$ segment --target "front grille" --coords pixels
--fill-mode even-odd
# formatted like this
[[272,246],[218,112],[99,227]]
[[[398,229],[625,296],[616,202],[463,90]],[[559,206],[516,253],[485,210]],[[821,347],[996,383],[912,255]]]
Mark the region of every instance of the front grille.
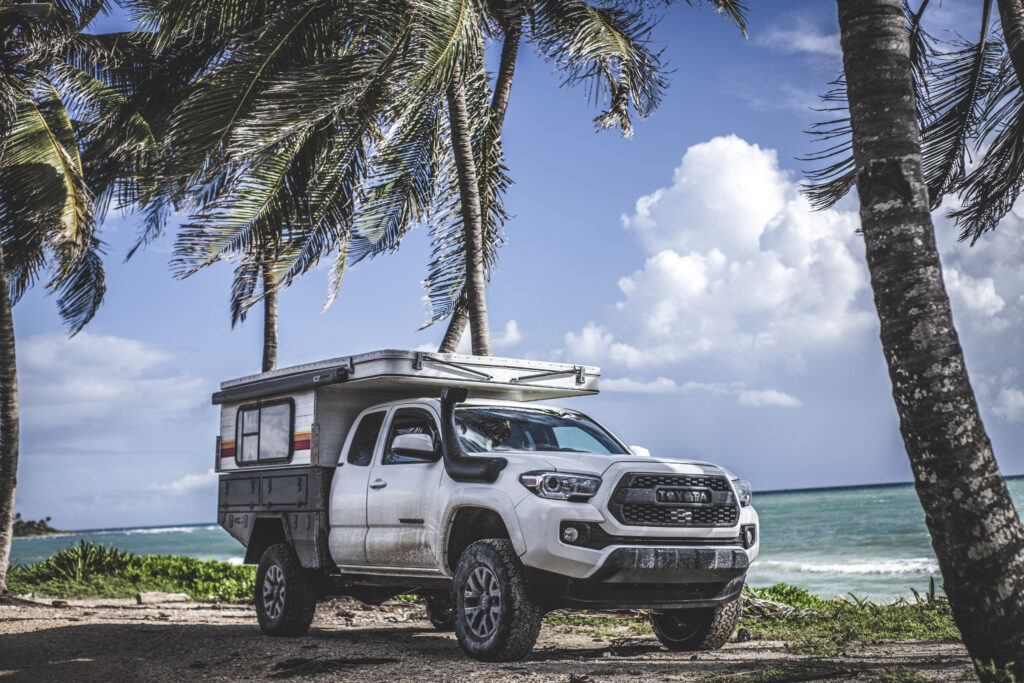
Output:
[[640,475],[626,475],[632,477],[630,488],[650,489],[659,486],[704,487],[719,491],[730,491],[726,477],[646,474]]
[[[656,527],[730,527],[738,523],[739,507],[726,477],[710,475],[701,476],[644,473],[624,475],[609,502],[609,510],[618,521],[626,525]],[[655,488],[664,487],[690,487],[711,489],[713,501],[710,505],[684,504],[672,505],[655,502]]]
[[737,513],[735,506],[726,506],[722,505],[703,507],[663,507],[647,504],[626,504],[622,506],[622,514],[620,521],[630,525],[649,526],[732,526],[736,523]]

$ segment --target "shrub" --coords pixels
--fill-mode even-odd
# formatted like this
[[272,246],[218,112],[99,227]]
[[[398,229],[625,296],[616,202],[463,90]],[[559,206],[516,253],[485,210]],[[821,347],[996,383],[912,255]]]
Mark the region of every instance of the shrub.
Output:
[[91,542],[81,541],[34,565],[13,567],[7,577],[11,590],[17,593],[35,592],[60,597],[130,597],[141,591],[185,592],[194,599],[237,603],[251,601],[256,569],[251,566],[238,566],[216,561],[205,561],[183,556],[136,555]]

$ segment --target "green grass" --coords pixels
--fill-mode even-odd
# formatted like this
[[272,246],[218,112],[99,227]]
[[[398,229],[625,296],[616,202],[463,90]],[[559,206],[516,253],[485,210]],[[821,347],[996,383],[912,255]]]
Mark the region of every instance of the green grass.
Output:
[[[824,653],[857,641],[887,640],[891,641],[914,640],[960,640],[947,599],[937,595],[933,585],[924,595],[916,594],[916,602],[899,601],[887,604],[879,604],[851,595],[849,599],[823,600],[794,587],[780,584],[768,588],[750,591],[751,595],[799,608],[801,612],[793,614],[769,614],[742,620],[740,626],[748,629],[754,638],[797,641],[810,655],[816,646]],[[814,646],[814,641],[830,641],[833,645],[822,643]]]
[[81,541],[36,564],[12,567],[7,576],[8,587],[15,594],[34,593],[63,598],[113,598],[132,597],[143,591],[184,592],[196,600],[241,603],[251,602],[256,569],[251,566],[238,566],[216,561],[204,561],[182,556],[136,555],[90,542]]
[[[820,656],[835,656],[848,651],[857,645],[881,641],[928,640],[960,640],[960,635],[945,597],[935,595],[934,587],[914,602],[900,601],[888,604],[879,604],[852,596],[848,599],[824,600],[793,586],[779,584],[768,588],[748,590],[748,596],[780,603],[781,607],[774,609],[760,609],[756,616],[749,612],[738,625],[748,630],[753,639],[789,641],[788,648],[793,653]],[[647,620],[616,617],[603,614],[555,612],[546,617],[545,625],[570,630],[584,631],[596,636],[622,634],[623,628],[634,634],[651,633]]]

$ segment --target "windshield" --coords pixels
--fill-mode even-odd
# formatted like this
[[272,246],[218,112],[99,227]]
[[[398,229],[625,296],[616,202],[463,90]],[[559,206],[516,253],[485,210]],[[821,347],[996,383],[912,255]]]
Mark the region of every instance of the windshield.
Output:
[[537,451],[555,451],[619,455],[628,453],[616,439],[589,418],[579,413],[568,411],[557,413],[543,410],[505,407],[460,407],[455,410],[454,419],[463,449],[470,453],[512,451],[522,452]]

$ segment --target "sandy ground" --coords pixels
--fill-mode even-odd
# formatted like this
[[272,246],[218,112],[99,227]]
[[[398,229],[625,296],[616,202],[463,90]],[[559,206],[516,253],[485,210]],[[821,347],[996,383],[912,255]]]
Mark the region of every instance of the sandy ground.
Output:
[[586,681],[759,680],[759,673],[770,667],[784,674],[771,680],[904,680],[911,671],[933,680],[972,680],[966,650],[957,642],[882,643],[858,646],[845,655],[833,658],[793,654],[782,642],[752,641],[728,644],[722,651],[698,654],[674,653],[662,649],[652,635],[636,635],[627,628],[604,630],[545,626],[532,655],[520,662],[493,665],[468,659],[460,650],[453,634],[434,631],[420,608],[393,602],[378,610],[359,603],[336,601],[320,605],[311,631],[304,637],[289,639],[269,638],[259,632],[252,607],[173,604],[141,607],[128,600],[80,600],[60,608],[47,605],[0,605],[0,679],[7,681],[322,680],[355,681],[492,681],[546,680],[580,683]]

